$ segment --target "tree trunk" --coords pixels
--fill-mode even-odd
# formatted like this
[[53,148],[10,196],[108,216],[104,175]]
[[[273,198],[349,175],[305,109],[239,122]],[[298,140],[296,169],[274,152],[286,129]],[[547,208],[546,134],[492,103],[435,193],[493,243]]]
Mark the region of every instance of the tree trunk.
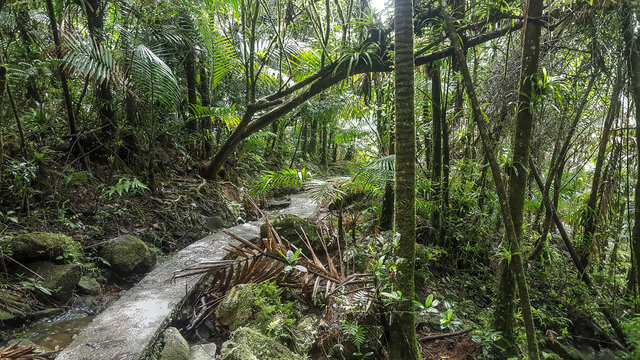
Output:
[[[199,89],[202,107],[209,107],[211,103],[209,92],[209,82],[207,74],[207,70],[202,61],[200,61],[200,74]],[[203,135],[213,130],[213,117],[206,117],[201,120],[201,131]],[[209,158],[211,156],[212,146],[212,140],[210,136],[203,136],[204,140],[204,154],[205,158]]]
[[312,155],[316,152],[317,137],[318,119],[314,118],[311,123],[310,132],[309,137],[310,135],[310,140],[308,144],[307,154]]
[[611,127],[619,112],[620,106],[620,95],[624,82],[623,76],[620,69],[616,76],[616,80],[611,97],[606,117],[604,122],[597,155],[592,181],[590,194],[585,211],[584,232],[582,245],[579,250],[580,256],[584,267],[587,267],[589,260],[589,255],[597,223],[598,214],[597,205],[599,197],[599,192],[603,167],[606,156],[607,147],[609,140]]
[[327,150],[328,130],[328,126],[326,122],[322,122],[321,137],[321,165],[327,165]]
[[[595,71],[591,77],[584,94],[576,110],[572,121],[560,149],[556,153],[555,150],[550,163],[547,178],[544,185],[543,196],[549,196],[551,185],[556,178],[556,174],[562,173],[565,160],[570,144],[579,122],[582,118],[582,114],[587,103],[594,84],[598,76]],[[550,211],[545,209],[545,217],[541,236],[532,253],[529,257],[529,261],[537,258],[545,245],[547,236],[552,224],[552,217]],[[559,194],[561,188],[556,185],[554,197]]]
[[[111,93],[109,81],[104,81],[99,85],[95,95],[98,109],[98,113],[101,120],[104,132],[108,134],[114,134],[116,129],[115,118],[115,112],[113,109],[113,97]],[[87,0],[85,6],[85,10],[87,18],[87,26],[92,40],[99,46],[104,41],[104,24],[105,0]]]
[[186,126],[189,131],[197,131],[197,122],[193,118],[193,111],[192,106],[197,104],[197,92],[196,88],[197,84],[196,80],[195,61],[195,51],[191,45],[186,53],[183,65],[185,71],[185,75],[187,82],[188,108],[189,113],[192,118],[188,120]]
[[395,84],[396,118],[395,201],[395,231],[400,234],[398,256],[404,259],[398,266],[398,272],[396,280],[397,290],[402,292],[402,296],[397,308],[391,315],[390,357],[396,359],[416,360],[421,358],[416,338],[413,304],[415,293],[414,273],[415,263],[415,149],[414,86],[413,31],[413,0],[395,0]]
[[[583,274],[582,280],[587,287],[593,299],[598,300],[598,290],[593,284],[580,259],[578,254],[573,245],[563,224],[549,198],[544,196],[542,199],[545,208],[551,212],[555,223],[562,238],[566,248],[570,255],[571,259],[579,273]],[[616,334],[623,344],[626,342],[626,337],[617,319],[609,309],[607,304],[599,304],[600,310],[614,330]],[[531,171],[540,190],[542,191],[543,187],[542,181],[531,159],[530,160]]]
[[[514,244],[522,238],[523,213],[528,177],[528,162],[530,151],[530,145],[534,126],[533,111],[535,104],[531,101],[540,91],[533,86],[537,83],[541,27],[538,19],[542,16],[543,0],[529,0],[524,3],[524,12],[526,16],[523,32],[522,58],[518,101],[516,107],[516,123],[514,135],[512,141],[512,151],[514,168],[509,179],[509,206],[516,237],[508,244],[511,254],[519,250],[520,244]],[[515,350],[515,339],[513,334],[514,310],[515,305],[513,301],[515,291],[511,265],[502,264],[494,315],[494,325],[497,331],[502,331],[504,336],[502,344],[508,355],[513,355]],[[535,351],[537,357],[537,347],[534,339],[529,351]],[[504,263],[508,263],[505,258]]]
[[[628,0],[623,3],[621,16],[623,17],[621,22],[623,27],[622,31],[624,36],[626,47],[628,66],[631,82],[631,94],[634,101],[636,118],[640,117],[640,39],[634,31],[633,20],[638,14],[638,9],[632,7],[631,3]],[[630,241],[633,255],[630,273],[630,283],[635,284],[635,294],[640,290],[640,122],[636,120],[636,163],[637,165],[636,174],[638,174],[635,186],[634,207],[635,211],[634,220],[634,224]]]
[[4,135],[2,131],[5,127],[2,117],[2,113],[5,88],[6,84],[6,77],[7,69],[4,65],[0,65],[0,182],[2,181],[4,161]]
[[[472,104],[473,116],[480,133],[485,154],[490,166],[500,205],[507,241],[509,245],[511,261],[510,265],[515,274],[520,300],[523,318],[526,331],[528,352],[530,360],[539,360],[539,355],[526,279],[521,256],[520,243],[520,237],[521,231],[516,231],[508,198],[505,185],[501,175],[501,170],[494,151],[492,142],[480,104],[477,98],[473,82],[466,63],[462,44],[453,24],[453,20],[447,10],[441,5],[442,14],[447,24],[447,33],[454,49],[455,58],[458,62],[458,68],[462,74],[465,87]],[[542,0],[532,0],[534,7],[542,6]]]
[[433,152],[432,169],[432,182],[433,194],[436,205],[431,215],[431,224],[434,231],[432,238],[437,242],[440,238],[441,226],[441,209],[442,192],[441,188],[442,170],[442,118],[441,87],[440,70],[439,65],[437,64],[430,68],[431,83],[432,87],[431,91],[432,107],[432,145]]
[[[64,66],[61,62],[57,70],[62,86],[63,94],[68,117],[68,123],[71,137],[72,149],[77,145],[77,132],[72,101],[67,82],[66,75],[64,71]],[[52,0],[46,0],[48,15],[50,23],[50,27],[54,41],[56,58],[61,59],[61,51],[60,42],[55,14],[54,6]]]

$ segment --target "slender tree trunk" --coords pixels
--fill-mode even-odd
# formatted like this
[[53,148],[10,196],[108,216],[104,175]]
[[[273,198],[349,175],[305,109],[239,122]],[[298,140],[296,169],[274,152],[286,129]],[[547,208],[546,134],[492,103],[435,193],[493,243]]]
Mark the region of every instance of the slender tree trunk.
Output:
[[[7,69],[4,65],[0,65],[0,182],[2,182],[3,171],[4,161],[4,135],[2,131],[5,127],[4,128],[4,123],[2,117],[3,104],[5,88],[6,84],[6,77]],[[0,12],[1,8],[2,2],[0,2]],[[5,271],[6,274],[6,268]]]
[[12,94],[11,88],[10,86],[6,86],[7,95],[18,129],[20,140],[21,146],[21,150],[24,156],[26,149],[26,143],[23,129],[21,120],[18,114],[17,109],[14,98]]
[[[554,152],[549,167],[549,171],[544,185],[543,196],[549,197],[551,185],[556,178],[556,174],[561,173],[570,144],[579,122],[582,118],[582,114],[587,103],[592,89],[598,74],[594,72],[591,77],[584,94],[575,112],[572,122],[569,127],[567,134],[559,150]],[[537,243],[532,253],[529,257],[529,260],[537,259],[545,245],[547,237],[552,225],[552,215],[549,210],[545,210],[545,217],[541,237]],[[556,185],[554,197],[560,192],[560,187]]]
[[[640,39],[634,30],[636,27],[632,19],[637,19],[638,9],[632,7],[631,2],[628,0],[623,2],[622,10],[621,14],[622,18],[623,33],[625,41],[627,55],[628,67],[631,80],[631,94],[634,99],[636,119],[640,118]],[[636,120],[636,127],[635,131],[636,139],[636,167],[637,178],[635,186],[635,197],[634,195],[635,207],[634,224],[630,241],[633,255],[630,273],[630,283],[634,285],[633,293],[637,294],[640,290],[640,122]]]
[[[187,89],[189,113],[193,118],[193,114],[192,106],[197,104],[197,92],[196,88],[197,86],[195,64],[195,51],[191,45],[189,45],[189,48],[186,53],[183,65],[184,66],[186,81],[187,79]],[[192,118],[191,120],[187,121],[186,126],[188,130],[193,131],[197,131],[197,122]]]
[[328,130],[328,126],[326,122],[322,122],[321,137],[321,164],[323,165],[327,165],[327,150]]
[[[68,122],[72,143],[71,149],[72,148],[77,145],[77,132],[71,95],[69,90],[63,63],[58,68],[58,75],[61,81],[64,99],[68,117]],[[61,59],[61,53],[60,42],[54,8],[52,0],[46,0],[47,7],[50,26],[54,41],[56,58]]]
[[442,174],[442,119],[441,84],[439,64],[435,64],[430,68],[431,83],[432,87],[431,91],[432,107],[432,137],[433,141],[432,180],[433,195],[436,205],[431,215],[432,228],[434,229],[433,238],[436,242],[440,239],[441,225],[442,186],[441,188]]
[[[33,52],[31,48],[33,43],[32,37],[29,33],[29,30],[35,26],[29,13],[26,7],[19,7],[16,12],[16,27],[24,45],[25,55],[30,63],[38,58],[39,54]],[[26,97],[28,100],[32,100],[38,103],[42,102],[41,96],[37,88],[35,80],[36,80],[36,76],[28,76],[24,87],[26,91]]]
[[310,155],[314,154],[316,150],[317,140],[317,134],[318,122],[316,118],[314,118],[311,123],[310,132],[310,142],[309,140],[307,152]]
[[[577,252],[573,245],[563,224],[549,198],[544,196],[542,200],[545,207],[547,209],[551,212],[555,223],[571,259],[579,273],[583,274],[582,280],[587,287],[593,299],[597,300],[599,296],[597,288],[593,284],[581,261]],[[599,304],[600,310],[614,330],[616,334],[623,344],[626,342],[626,337],[617,319],[608,307],[608,304]],[[542,191],[543,189],[543,184],[532,160],[530,158],[530,164],[531,170],[538,187]]]
[[[395,154],[395,138],[393,125],[395,120],[394,117],[393,112],[390,112],[389,118],[385,117],[380,109],[377,114],[378,118],[377,125],[377,129],[380,139],[387,139],[388,141],[380,145],[379,155],[382,156]],[[379,223],[382,230],[389,230],[393,229],[394,211],[395,204],[394,183],[394,179],[387,179],[385,183],[385,190]],[[383,90],[378,90],[376,94],[377,98],[378,108],[381,109],[384,102]],[[389,134],[388,136],[384,134]]]
[[[516,238],[508,244],[511,254],[518,250],[520,245],[514,243],[522,239],[523,213],[528,177],[528,162],[530,151],[530,145],[534,126],[533,109],[535,105],[531,100],[540,91],[533,86],[537,83],[541,27],[539,21],[542,15],[543,5],[543,0],[529,0],[524,2],[525,23],[523,31],[522,59],[518,102],[516,106],[516,124],[512,144],[513,163],[515,167],[509,180],[509,205]],[[512,272],[512,265],[503,260],[496,299],[494,318],[494,325],[497,330],[502,331],[504,336],[502,344],[510,355],[514,354],[515,339],[513,333],[514,311],[515,305],[513,301],[515,289]],[[534,339],[529,351],[535,351],[537,357],[537,347]]]
[[618,72],[611,97],[607,114],[604,122],[597,155],[592,181],[590,195],[587,204],[585,216],[583,242],[579,250],[580,255],[585,269],[589,262],[589,254],[597,224],[598,213],[597,206],[602,173],[605,160],[607,147],[609,140],[611,127],[619,112],[620,106],[620,95],[624,82],[623,76],[620,69]]
[[413,304],[415,293],[414,272],[415,266],[415,152],[414,82],[413,35],[413,0],[395,0],[395,86],[396,114],[396,156],[395,165],[396,169],[395,180],[396,189],[395,194],[395,231],[400,234],[398,257],[405,259],[398,266],[398,272],[396,280],[397,290],[402,292],[402,297],[396,309],[391,315],[390,356],[395,359],[416,360],[421,358],[416,338]]
[[[441,5],[441,12],[447,24],[447,34],[452,44],[454,51],[455,58],[458,62],[458,68],[462,73],[464,85],[471,100],[474,118],[480,133],[485,154],[490,166],[500,205],[507,241],[509,245],[511,259],[510,264],[515,274],[527,338],[528,355],[531,360],[538,360],[539,356],[527,284],[521,256],[520,243],[520,231],[516,231],[505,184],[502,178],[499,164],[497,160],[491,139],[480,104],[477,98],[473,82],[464,57],[463,47],[453,24],[453,20],[447,10]],[[531,0],[534,2],[538,1],[541,7],[542,0]]]
[[442,143],[442,168],[443,172],[442,177],[442,185],[441,189],[442,195],[440,222],[439,230],[440,234],[440,243],[445,244],[447,233],[448,210],[449,204],[450,157],[449,136],[449,128],[446,113],[441,113]]
[[[116,129],[115,118],[115,113],[113,105],[113,98],[110,87],[110,82],[107,80],[99,84],[95,94],[99,116],[102,122],[103,131],[107,134],[113,135]],[[87,25],[91,39],[95,42],[97,46],[101,45],[104,39],[104,16],[106,8],[105,0],[87,0],[85,4],[85,10],[87,18]]]
[[306,117],[303,117],[302,121],[301,119],[302,125],[301,133],[302,135],[302,143],[301,147],[304,160],[308,158],[307,148],[308,136],[308,132],[309,126]]
[[[200,73],[199,90],[201,101],[202,107],[209,107],[211,103],[209,92],[209,83],[207,71],[202,61],[200,61]],[[210,133],[213,129],[213,117],[206,117],[201,120],[201,131],[203,135],[204,141],[204,154],[205,158],[209,158],[211,156],[212,148],[212,139],[208,136],[204,136],[208,132]]]

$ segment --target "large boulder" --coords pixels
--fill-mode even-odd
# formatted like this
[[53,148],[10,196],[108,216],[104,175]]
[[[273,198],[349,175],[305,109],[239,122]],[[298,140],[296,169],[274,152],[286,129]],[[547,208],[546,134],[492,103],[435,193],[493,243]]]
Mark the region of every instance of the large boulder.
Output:
[[302,360],[303,356],[296,354],[283,345],[278,342],[274,339],[264,335],[258,331],[247,327],[241,327],[234,331],[231,335],[230,339],[223,344],[221,352],[222,360],[258,360],[262,359],[281,360]]
[[50,291],[54,299],[61,301],[65,301],[70,298],[80,279],[81,275],[81,268],[79,264],[66,264],[60,265],[45,261],[37,261],[26,265],[26,266],[41,276],[43,280],[41,285]]
[[106,242],[100,252],[100,256],[109,262],[112,270],[120,276],[128,276],[137,273],[145,273],[149,271],[155,266],[156,260],[146,244],[137,237],[130,235],[125,235],[110,240]]
[[[284,238],[292,243],[292,244],[306,252],[308,248],[303,239],[308,239],[312,249],[317,253],[324,254],[324,249],[321,238],[318,234],[319,230],[318,226],[312,222],[291,214],[284,214],[278,216],[270,222],[280,237]],[[266,224],[261,225],[261,237],[266,237],[267,233]]]
[[8,247],[12,254],[12,257],[18,260],[49,260],[53,261],[71,257],[78,258],[82,253],[81,245],[70,237],[62,234],[39,232],[33,232],[16,236],[9,240]]
[[168,327],[163,333],[163,348],[159,355],[159,360],[188,360],[190,348],[188,343],[181,334],[177,328],[173,327]]

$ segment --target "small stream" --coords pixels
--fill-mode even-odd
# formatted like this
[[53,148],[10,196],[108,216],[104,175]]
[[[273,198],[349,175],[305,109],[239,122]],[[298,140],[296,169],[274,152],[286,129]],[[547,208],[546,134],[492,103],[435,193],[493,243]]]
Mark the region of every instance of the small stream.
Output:
[[14,343],[18,339],[23,341],[27,345],[33,343],[47,350],[54,350],[57,348],[63,348],[70,344],[78,333],[92,321],[94,317],[92,310],[86,307],[73,307],[61,314],[54,317],[41,319],[22,329],[15,332],[10,343]]

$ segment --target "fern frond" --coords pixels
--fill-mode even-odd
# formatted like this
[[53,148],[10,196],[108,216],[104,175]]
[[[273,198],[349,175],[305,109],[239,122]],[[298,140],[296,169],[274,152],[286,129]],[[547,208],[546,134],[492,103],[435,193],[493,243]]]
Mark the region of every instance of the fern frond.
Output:
[[74,69],[86,77],[99,83],[110,81],[113,75],[115,67],[115,60],[110,50],[103,44],[98,44],[76,33],[67,37],[67,41],[69,46],[70,51],[64,56],[63,61],[67,63],[67,66]]
[[145,45],[140,44],[135,49],[133,53],[132,72],[134,83],[144,91],[151,101],[157,101],[167,108],[174,109],[181,97],[180,87],[172,71],[166,63],[153,51]]
[[254,189],[254,193],[258,194],[263,194],[271,190],[294,187],[301,187],[304,183],[304,182],[313,177],[313,174],[309,173],[304,168],[300,170],[294,169],[284,169],[277,172],[265,170],[263,175],[259,180]]

